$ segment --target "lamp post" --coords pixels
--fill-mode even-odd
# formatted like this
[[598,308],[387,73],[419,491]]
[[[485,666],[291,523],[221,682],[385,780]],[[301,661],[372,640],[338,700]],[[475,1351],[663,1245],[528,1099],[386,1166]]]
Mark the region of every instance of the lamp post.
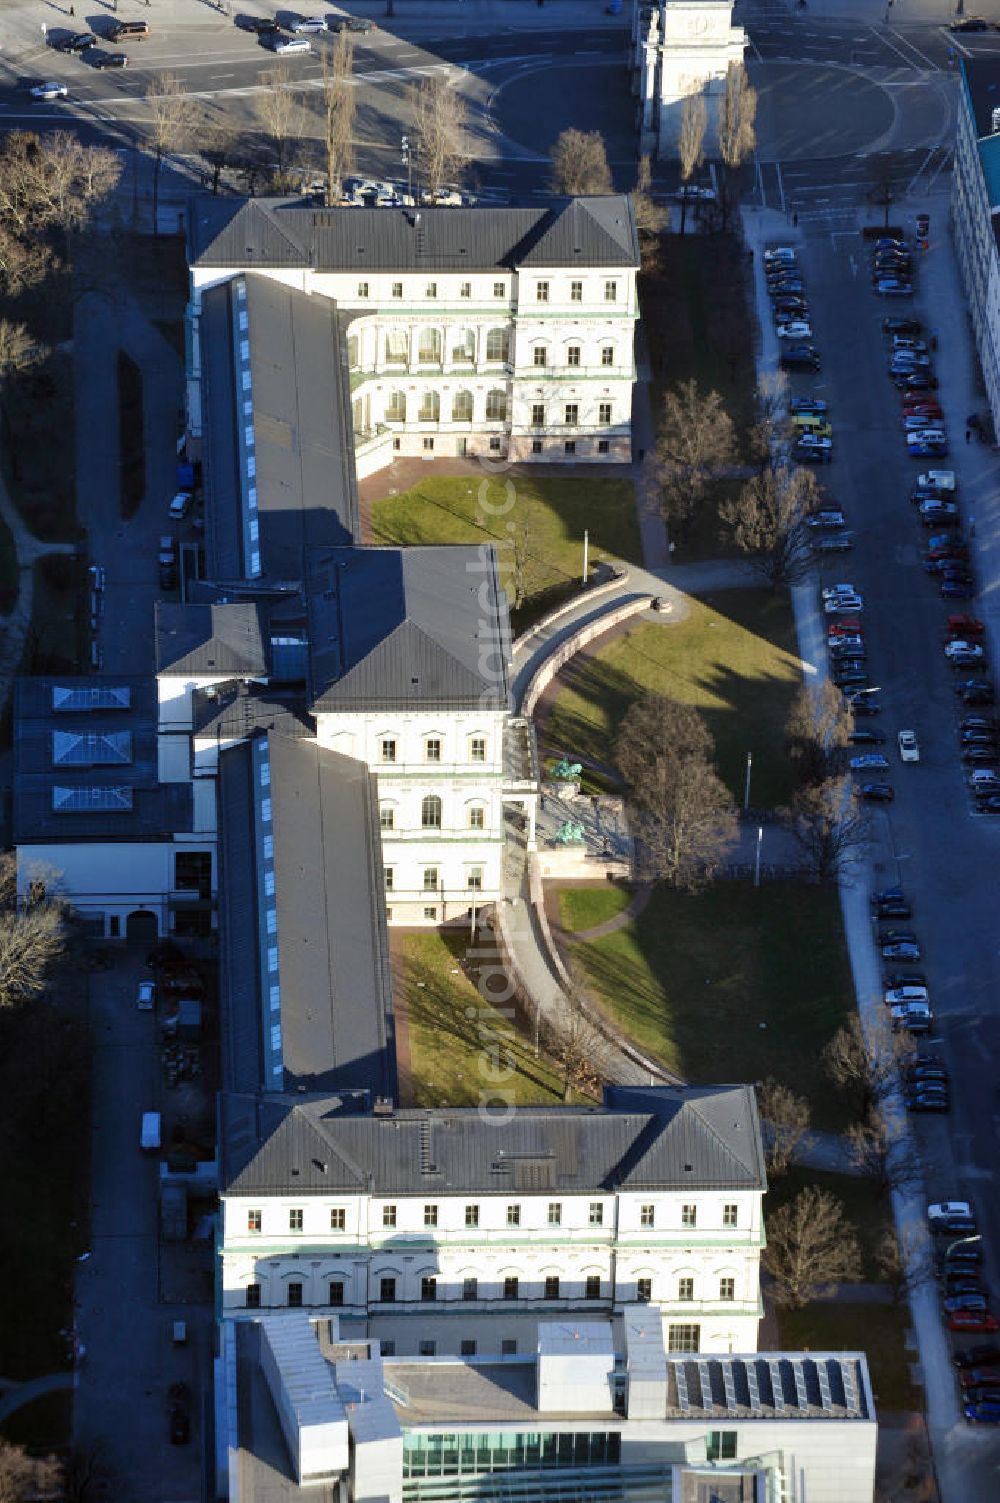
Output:
[[407,171],[407,186],[408,196],[412,197],[412,171],[410,149],[410,145],[408,137],[405,133],[401,138],[401,160]]
[[760,881],[761,849],[762,845],[763,827],[758,825],[757,833],[754,882],[754,887],[759,887]]
[[744,790],[744,813],[748,813],[749,807],[751,781],[752,761],[752,753],[748,750],[746,758],[745,789]]

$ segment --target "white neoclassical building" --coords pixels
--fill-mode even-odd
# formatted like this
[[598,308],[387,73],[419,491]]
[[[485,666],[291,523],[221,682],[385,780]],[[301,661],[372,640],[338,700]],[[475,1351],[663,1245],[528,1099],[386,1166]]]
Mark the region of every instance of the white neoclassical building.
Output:
[[630,462],[638,239],[631,203],[626,195],[551,201],[538,207],[317,209],[279,201],[202,199],[194,204],[190,227],[191,297],[188,316],[188,406],[190,442],[197,447],[203,423],[201,329],[205,290],[253,271],[322,300],[336,313],[345,336],[357,472],[360,479],[400,455],[431,458],[470,455],[551,462]]
[[511,1355],[529,1350],[537,1322],[583,1313],[610,1315],[638,1301],[657,1313],[669,1351],[754,1351],[760,1314],[759,1261],[764,1238],[761,1203],[766,1184],[753,1089],[745,1086],[608,1089],[604,1108],[490,1108],[355,1113],[335,1098],[275,1099],[265,1106],[252,1096],[226,1095],[222,1108],[222,1313],[235,1316],[267,1310],[338,1314],[345,1333],[381,1341],[383,1353]]
[[708,142],[714,133],[717,105],[730,64],[742,62],[748,38],[743,28],[732,24],[733,0],[659,0],[651,5],[647,0],[633,0],[632,33],[634,90],[638,95],[641,151],[661,157],[676,157],[682,101],[689,95],[703,93],[708,103]]

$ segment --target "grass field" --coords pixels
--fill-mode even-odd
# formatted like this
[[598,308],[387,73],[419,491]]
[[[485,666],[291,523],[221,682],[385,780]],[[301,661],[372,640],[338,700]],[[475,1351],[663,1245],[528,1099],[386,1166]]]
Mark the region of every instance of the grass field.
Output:
[[922,1392],[910,1381],[909,1364],[917,1360],[916,1354],[908,1355],[904,1343],[910,1316],[905,1306],[852,1304],[839,1300],[814,1302],[799,1310],[777,1310],[782,1349],[797,1351],[863,1351],[867,1354],[876,1406],[884,1411],[896,1412],[921,1407],[923,1402]]
[[460,477],[431,477],[406,492],[379,500],[373,507],[374,541],[385,544],[468,544],[493,540],[500,544],[501,575],[512,604],[516,594],[512,538],[523,551],[522,607],[515,614],[515,629],[523,629],[578,585],[582,572],[584,530],[589,534],[590,564],[614,558],[639,562],[641,549],[632,481],[624,479],[527,475],[513,468],[503,479],[483,480]]
[[[815,1127],[833,1129],[845,1126],[844,1105],[825,1077],[819,1057],[823,1046],[853,1008],[852,981],[843,939],[836,890],[788,883],[746,884],[725,881],[693,897],[658,886],[644,912],[621,929],[601,939],[572,945],[594,996],[632,1039],[693,1083],[756,1081],[772,1075],[811,1099]],[[559,894],[561,927],[570,931],[596,924],[620,911],[620,895],[612,890],[565,889]]]
[[525,1019],[511,1015],[512,1002],[494,1006],[474,983],[466,968],[467,933],[450,930],[439,932],[409,932],[400,934],[394,969],[396,995],[404,988],[408,1011],[410,1056],[413,1082],[413,1106],[478,1106],[484,1104],[557,1105],[563,1102],[563,1082],[559,1064],[542,1050],[537,1057]]
[[747,751],[753,757],[752,803],[763,808],[783,803],[791,794],[790,770],[784,751],[783,734],[791,703],[802,681],[788,597],[754,589],[715,593],[710,604],[691,599],[690,616],[676,625],[644,624],[612,638],[595,657],[579,658],[567,671],[568,685],[559,693],[544,732],[545,755],[582,755],[604,762],[610,761],[615,732],[632,701],[652,691],[695,706],[703,715],[714,739],[719,772],[734,796],[742,801]]

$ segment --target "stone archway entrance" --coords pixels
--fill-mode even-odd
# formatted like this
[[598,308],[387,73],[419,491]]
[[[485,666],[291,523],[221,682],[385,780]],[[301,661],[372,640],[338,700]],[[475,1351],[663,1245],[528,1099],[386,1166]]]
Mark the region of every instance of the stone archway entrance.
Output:
[[126,921],[126,938],[129,943],[145,946],[154,946],[158,938],[158,924],[156,914],[149,910],[141,909],[129,914]]

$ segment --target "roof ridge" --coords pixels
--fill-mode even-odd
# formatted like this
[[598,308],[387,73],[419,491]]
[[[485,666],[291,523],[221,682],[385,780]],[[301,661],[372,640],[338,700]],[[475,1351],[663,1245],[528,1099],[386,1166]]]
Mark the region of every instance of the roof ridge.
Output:
[[[308,260],[308,252],[301,238],[291,233],[288,223],[280,223],[276,217],[276,209],[288,200],[276,200],[274,212],[270,205],[272,201],[250,198],[245,201],[242,213],[248,216],[255,212],[266,220],[269,226],[293,249]],[[249,265],[243,275],[254,272],[253,266]]]
[[[736,1153],[733,1147],[720,1133],[707,1117],[702,1112],[699,1101],[687,1099],[681,1103],[680,1111],[675,1114],[675,1120],[689,1110],[695,1114],[703,1127],[725,1151],[727,1156],[739,1163],[747,1172],[755,1172],[759,1167],[756,1163],[748,1164],[745,1159]],[[743,1093],[749,1088],[741,1086],[734,1088]],[[706,1099],[717,1100],[716,1095]]]

